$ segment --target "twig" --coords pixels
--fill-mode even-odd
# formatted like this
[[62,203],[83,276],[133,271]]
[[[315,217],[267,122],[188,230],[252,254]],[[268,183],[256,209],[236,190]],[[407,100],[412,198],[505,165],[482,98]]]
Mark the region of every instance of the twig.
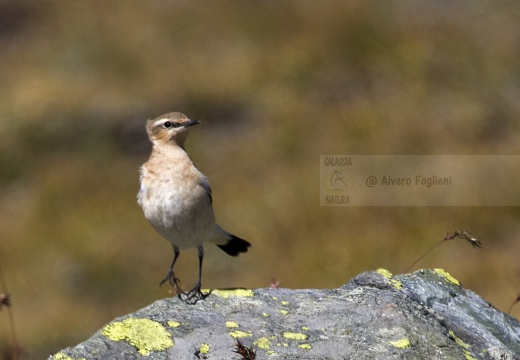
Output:
[[513,308],[516,304],[520,302],[520,293],[519,293],[516,298],[512,303],[509,308],[508,313],[510,316],[511,314],[511,312]]
[[12,311],[10,298],[6,287],[4,277],[0,266],[0,283],[4,293],[0,294],[1,304],[7,308],[7,312],[8,314],[11,331],[12,341],[12,360],[18,360],[18,354],[19,350],[17,338],[15,328],[14,316]]

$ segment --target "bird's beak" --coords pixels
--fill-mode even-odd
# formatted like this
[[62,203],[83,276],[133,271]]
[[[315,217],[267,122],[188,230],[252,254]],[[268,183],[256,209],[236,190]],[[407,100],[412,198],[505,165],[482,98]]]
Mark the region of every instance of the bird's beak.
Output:
[[196,120],[191,120],[183,124],[183,127],[188,128],[186,127],[190,127],[201,123],[200,121]]

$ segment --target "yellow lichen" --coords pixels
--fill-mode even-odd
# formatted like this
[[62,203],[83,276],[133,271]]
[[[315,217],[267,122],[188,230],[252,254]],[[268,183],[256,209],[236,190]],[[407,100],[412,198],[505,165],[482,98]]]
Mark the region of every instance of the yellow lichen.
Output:
[[443,277],[449,282],[454,284],[458,286],[460,286],[460,282],[443,269],[437,268],[433,270],[438,274]]
[[304,331],[308,331],[309,329],[310,328],[306,326],[302,326],[301,329]]
[[226,327],[230,328],[234,328],[239,327],[238,323],[237,323],[233,321],[226,321],[225,324]]
[[283,334],[284,339],[285,338],[301,341],[302,340],[306,340],[308,337],[308,335],[303,333],[285,332]]
[[390,341],[389,343],[396,348],[401,349],[405,348],[409,348],[411,345],[410,341],[406,338],[402,338],[402,339],[395,341]]
[[281,303],[280,301],[281,305],[285,306],[289,305],[289,302],[287,301],[281,301]]
[[114,341],[126,340],[131,345],[137,348],[139,353],[145,356],[149,355],[151,351],[158,351],[167,349],[172,347],[174,343],[166,329],[160,323],[147,319],[128,318],[121,322],[114,322],[104,327],[101,333],[108,338]]
[[398,290],[400,290],[403,286],[402,282],[396,279],[393,279],[393,278],[389,280],[392,285]]
[[380,268],[376,270],[376,272],[387,278],[392,285],[393,286],[398,290],[399,290],[402,288],[403,284],[398,280],[393,278],[393,274],[388,270],[383,268]]
[[270,343],[269,339],[265,337],[261,337],[260,339],[259,337],[255,343],[259,348],[264,349],[269,349],[270,347]]
[[254,295],[254,291],[250,289],[242,289],[222,290],[216,289],[211,292],[211,293],[220,297],[227,299],[230,297],[253,297]]
[[471,345],[467,344],[462,340],[456,336],[452,330],[451,331],[450,329],[449,334],[462,349],[463,350],[463,354],[466,359],[467,360],[476,360],[475,358],[471,356],[471,352],[469,350],[471,347]]
[[449,334],[455,341],[460,347],[467,348],[465,349],[472,347],[468,344],[467,344],[455,335],[453,331],[451,330],[450,329]]
[[379,268],[375,271],[377,272],[385,277],[389,279],[391,279],[393,275],[389,270],[383,268]]
[[181,324],[179,322],[175,321],[168,321],[167,325],[173,328],[176,328],[180,326]]
[[208,354],[210,349],[210,346],[208,344],[204,343],[202,343],[199,349],[199,353],[202,354]]
[[286,310],[280,310],[279,312],[283,315],[287,315],[288,313],[288,311]]
[[238,338],[249,337],[253,336],[252,335],[251,331],[250,333],[238,330],[232,332],[228,332],[228,334],[234,338]]
[[[58,353],[54,355],[52,359],[55,360],[74,360],[74,359],[63,353]],[[87,360],[84,358],[80,358],[82,359],[76,359],[79,360]]]
[[304,343],[306,344],[299,344],[298,347],[305,350],[309,350],[313,348],[312,347],[310,344]]
[[264,312],[263,314],[262,312],[262,316],[267,317],[271,316],[270,315]]

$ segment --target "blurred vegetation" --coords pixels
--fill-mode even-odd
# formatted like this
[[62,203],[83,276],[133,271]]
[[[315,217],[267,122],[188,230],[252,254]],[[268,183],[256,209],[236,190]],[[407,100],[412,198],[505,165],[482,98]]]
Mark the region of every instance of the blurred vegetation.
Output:
[[[180,111],[204,123],[192,131],[187,146],[193,159],[211,181],[218,223],[254,244],[249,254],[233,259],[208,246],[203,283],[205,287],[267,287],[273,279],[290,288],[337,288],[362,271],[383,267],[399,274],[449,231],[468,227],[484,244],[479,251],[461,242],[446,243],[423,259],[418,267],[441,267],[499,308],[506,311],[520,290],[519,207],[319,207],[319,156],[327,154],[520,154],[520,6],[514,1],[449,2],[410,1],[390,2],[356,1],[301,2],[295,1],[236,1],[210,2],[117,0],[113,1],[3,0],[0,6],[0,264],[9,287],[20,345],[26,359],[40,358],[86,339],[109,320],[172,294],[158,286],[171,260],[171,248],[148,224],[136,202],[139,168],[150,152],[143,121],[170,111]],[[179,275],[188,289],[196,281],[196,252],[184,252],[179,259]],[[4,310],[0,314],[0,354],[8,352],[11,334]]]

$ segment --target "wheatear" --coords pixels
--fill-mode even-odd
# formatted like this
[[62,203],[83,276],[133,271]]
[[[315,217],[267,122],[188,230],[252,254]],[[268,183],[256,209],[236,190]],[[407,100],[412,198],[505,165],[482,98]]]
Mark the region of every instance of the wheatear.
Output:
[[[181,298],[181,294],[186,295],[184,302],[195,303],[208,295],[201,292],[202,263],[204,255],[203,245],[207,242],[215,244],[228,254],[234,256],[247,251],[250,243],[227,232],[216,224],[212,204],[212,193],[206,176],[197,169],[185,150],[184,145],[190,127],[201,122],[191,120],[181,113],[177,112],[172,112],[147,121],[146,127],[149,138],[153,145],[152,153],[149,159],[140,169],[140,189],[137,197],[145,216],[158,233],[171,242],[175,254],[167,275],[160,284],[167,282],[176,288]],[[194,288],[186,293],[180,293],[179,284],[179,279],[175,277],[173,269],[181,249],[198,248],[199,268],[198,280]]]

